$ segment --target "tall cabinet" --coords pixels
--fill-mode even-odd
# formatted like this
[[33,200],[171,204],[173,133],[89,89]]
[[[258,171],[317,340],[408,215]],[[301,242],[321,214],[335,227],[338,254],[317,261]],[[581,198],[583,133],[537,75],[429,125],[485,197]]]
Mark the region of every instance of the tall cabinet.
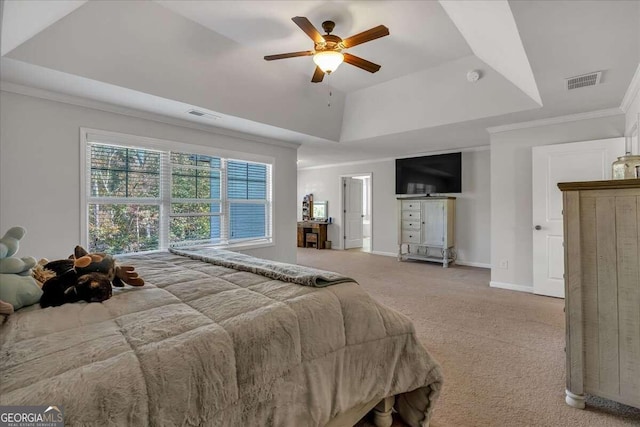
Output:
[[565,265],[566,369],[566,403],[577,408],[584,408],[584,393],[595,395],[640,408],[640,178],[623,180],[564,183],[558,185],[563,194]]
[[455,217],[455,197],[422,197],[418,198],[406,198],[398,199],[398,261],[409,259],[440,262],[445,269],[455,258],[455,235],[454,231]]

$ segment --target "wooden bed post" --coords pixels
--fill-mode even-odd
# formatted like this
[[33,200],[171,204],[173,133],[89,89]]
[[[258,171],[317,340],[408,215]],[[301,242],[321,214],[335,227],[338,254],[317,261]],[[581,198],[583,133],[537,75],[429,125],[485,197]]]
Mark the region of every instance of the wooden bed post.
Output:
[[373,421],[376,427],[390,427],[393,421],[392,414],[392,410],[394,402],[394,395],[383,399],[376,405],[373,411],[374,413],[374,417]]

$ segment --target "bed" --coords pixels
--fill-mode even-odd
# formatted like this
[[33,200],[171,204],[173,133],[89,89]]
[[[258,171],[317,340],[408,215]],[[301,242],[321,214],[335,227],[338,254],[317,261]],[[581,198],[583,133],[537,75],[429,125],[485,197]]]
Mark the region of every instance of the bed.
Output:
[[[146,282],[145,287],[115,289],[113,297],[102,303],[79,303],[44,309],[34,306],[16,312],[0,328],[0,405],[63,405],[66,425],[193,426],[350,426],[373,408],[376,425],[389,426],[392,406],[409,426],[428,426],[442,383],[441,369],[417,339],[412,324],[406,317],[377,303],[356,283],[338,275],[276,263],[272,263],[224,251],[192,252],[177,251],[131,256],[121,261],[134,265]],[[291,276],[301,276],[305,285],[291,283]]]

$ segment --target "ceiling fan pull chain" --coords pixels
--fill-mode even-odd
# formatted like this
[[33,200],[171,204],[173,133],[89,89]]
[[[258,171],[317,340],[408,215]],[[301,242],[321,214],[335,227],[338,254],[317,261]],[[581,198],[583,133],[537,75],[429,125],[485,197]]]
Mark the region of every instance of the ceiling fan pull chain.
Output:
[[332,107],[331,106],[332,88],[331,90],[330,78],[331,74],[329,72],[327,75],[326,83],[327,81],[328,91],[328,108]]

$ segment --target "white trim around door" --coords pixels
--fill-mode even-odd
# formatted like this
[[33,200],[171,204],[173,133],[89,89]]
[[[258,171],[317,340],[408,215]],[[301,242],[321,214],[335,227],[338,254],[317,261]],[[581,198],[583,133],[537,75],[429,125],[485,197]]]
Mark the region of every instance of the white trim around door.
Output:
[[339,249],[345,250],[346,229],[345,210],[345,190],[344,183],[345,179],[350,178],[362,179],[367,178],[367,184],[363,192],[365,195],[365,201],[363,201],[363,208],[365,216],[368,220],[368,225],[370,235],[368,245],[363,245],[363,252],[373,253],[374,238],[373,215],[373,175],[370,171],[365,173],[356,173],[340,175],[338,184],[339,186],[339,207],[341,224]]

